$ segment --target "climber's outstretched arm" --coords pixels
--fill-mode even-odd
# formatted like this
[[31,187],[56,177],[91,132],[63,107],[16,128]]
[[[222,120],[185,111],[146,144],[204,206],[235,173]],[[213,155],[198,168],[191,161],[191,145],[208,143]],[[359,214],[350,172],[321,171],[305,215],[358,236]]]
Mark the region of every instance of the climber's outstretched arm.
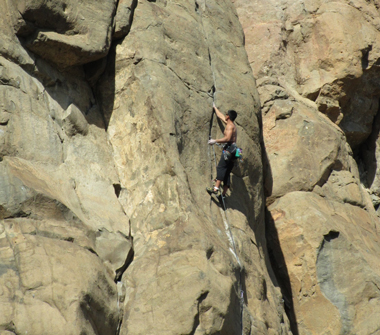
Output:
[[218,108],[216,107],[214,103],[213,102],[213,107],[215,112],[217,116],[223,123],[227,124],[227,121],[224,114],[220,112]]

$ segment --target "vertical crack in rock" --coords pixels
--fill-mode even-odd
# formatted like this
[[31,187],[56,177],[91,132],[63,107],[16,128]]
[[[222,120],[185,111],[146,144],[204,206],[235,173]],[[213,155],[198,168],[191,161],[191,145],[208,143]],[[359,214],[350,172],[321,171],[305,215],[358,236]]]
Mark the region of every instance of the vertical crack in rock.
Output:
[[266,226],[265,235],[267,242],[267,249],[270,263],[279,286],[280,287],[284,302],[284,309],[290,323],[290,327],[293,335],[298,335],[299,333],[297,319],[294,306],[291,284],[288,270],[279,239],[278,233],[271,212],[266,209],[265,212],[265,220]]
[[[365,142],[355,151],[355,155],[354,157],[358,165],[359,171],[360,180],[364,187],[367,188],[367,192],[370,194],[371,200],[375,210],[378,211],[380,203],[380,189],[379,172],[377,160],[379,159],[379,140],[378,140],[380,132],[380,106],[373,121],[371,133]],[[379,101],[379,107],[380,105],[380,99]]]
[[117,197],[118,198],[119,198],[121,190],[121,186],[118,182],[117,184],[113,184],[114,190],[115,190],[115,194]]
[[124,311],[124,307],[123,309],[125,298],[125,289],[124,284],[120,281],[118,282],[117,283],[117,302],[118,318],[118,322],[116,331],[116,335],[118,335],[120,334],[121,326],[123,321]]
[[124,262],[123,266],[116,270],[116,273],[114,281],[116,283],[120,281],[123,274],[128,267],[132,262],[134,257],[133,239],[134,238],[130,236],[129,238],[132,244],[127,256],[125,263]]
[[[113,40],[118,40],[122,38],[123,38],[129,34],[133,21],[135,9],[136,9],[138,4],[138,0],[132,0],[130,1],[130,5],[125,8],[120,8],[120,2],[123,2],[119,0],[117,4],[116,14],[114,18],[115,21],[116,19],[115,25],[115,29],[114,33]],[[126,14],[128,16],[127,21],[125,25],[121,24],[119,24],[117,20],[120,19],[118,20],[127,19],[125,18]],[[118,15],[118,11],[122,13],[121,15]],[[130,11],[128,12],[130,13],[125,13],[126,10]]]
[[[210,95],[212,92],[213,96],[212,97],[214,101],[214,96],[216,89],[216,83],[215,74],[213,66],[211,53],[210,46],[208,40],[208,34],[207,34],[204,26],[203,21],[202,8],[200,11],[199,6],[199,5],[197,1],[195,1],[195,11],[200,15],[200,19],[203,32],[204,36],[205,36],[207,48],[208,48],[209,62],[212,74],[213,74],[213,85],[210,90],[209,93]],[[204,8],[203,10],[205,10],[206,4],[204,4]]]
[[[137,0],[131,0],[127,2],[119,0],[116,5],[113,19],[114,23],[114,30],[110,47],[106,56],[93,62],[88,63],[83,66],[87,82],[88,82],[92,90],[96,103],[96,105],[101,106],[103,105],[98,85],[99,80],[104,75],[108,68],[114,68],[115,62],[115,50],[116,45],[120,44],[124,38],[128,35],[132,27],[135,9],[137,8],[138,2]],[[104,111],[104,108],[101,108],[101,113],[105,128],[107,131],[110,116],[110,112]],[[114,100],[114,85],[110,89],[108,98]],[[109,75],[113,77],[116,75],[114,70]],[[113,104],[113,100],[110,104],[109,110],[112,110]]]
[[368,68],[369,64],[369,54],[372,49],[372,45],[368,45],[368,47],[362,50],[361,49],[362,55],[362,60],[361,58],[362,64],[362,68],[364,69]]
[[122,267],[116,270],[115,278],[114,280],[117,286],[117,301],[118,319],[118,323],[116,333],[116,335],[119,335],[124,315],[124,308],[123,308],[125,297],[125,288],[123,283],[121,280],[124,273],[129,266],[132,262],[134,258],[134,252],[133,237],[131,234],[131,222],[129,222],[129,235],[127,238],[131,241],[131,246],[127,255],[125,262]]
[[[244,293],[242,290],[242,280],[244,280],[243,271],[243,267],[238,256],[233,235],[227,218],[225,210],[226,210],[225,204],[223,201],[223,210],[220,206],[220,212],[225,228],[225,232],[230,245],[229,249],[236,261],[238,266],[236,273],[237,286],[235,292],[240,303],[241,314],[240,319],[241,327],[243,330],[243,311],[245,303],[244,298]],[[206,10],[206,2],[204,2],[203,10],[202,8],[201,10],[197,1],[195,1],[195,11],[200,15],[200,19],[201,25],[206,41],[207,49],[208,51],[209,63],[213,78],[213,85],[210,89],[208,93],[209,97],[215,102],[216,86],[217,88],[213,59],[209,41],[208,33],[206,31],[203,21],[203,17],[202,12]],[[213,123],[214,112],[212,110],[212,116],[210,121],[209,138],[211,138],[211,134]],[[216,161],[215,149],[213,152],[214,159],[216,165],[217,159]],[[210,148],[208,148],[208,155],[211,161]],[[212,174],[213,168],[211,163],[211,180],[212,178]],[[194,333],[197,329],[197,325],[194,329]],[[198,314],[198,320],[199,318],[199,312]],[[210,203],[211,206],[211,200]],[[199,319],[198,322],[199,325]]]
[[334,279],[335,274],[334,271],[334,243],[338,243],[337,239],[339,238],[340,234],[339,232],[331,230],[328,234],[324,235],[324,237],[319,248],[318,252],[316,265],[318,282],[322,292],[327,299],[338,309],[341,317],[341,329],[340,334],[349,334],[352,327],[352,321],[349,315],[348,307],[348,303],[345,296],[337,289]]
[[129,235],[127,236],[123,235],[126,239],[130,241],[131,245],[128,252],[126,259],[124,263],[121,267],[116,270],[114,282],[116,283],[120,281],[123,274],[128,267],[132,262],[134,258],[134,250],[133,237],[131,234],[131,223],[129,220]]
[[200,324],[200,315],[202,311],[201,304],[207,297],[209,292],[207,291],[206,291],[199,296],[197,300],[198,300],[197,308],[198,307],[196,315],[194,317],[194,325],[192,331],[188,334],[191,335],[195,335]]

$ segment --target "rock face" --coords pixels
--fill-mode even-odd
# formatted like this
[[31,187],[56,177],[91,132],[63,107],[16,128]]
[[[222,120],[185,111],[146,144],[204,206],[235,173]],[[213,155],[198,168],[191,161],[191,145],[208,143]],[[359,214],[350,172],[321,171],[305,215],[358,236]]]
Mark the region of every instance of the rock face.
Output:
[[[282,320],[279,297],[265,269],[263,229],[262,192],[259,125],[256,114],[259,106],[255,85],[244,50],[242,32],[233,6],[228,2],[209,1],[205,3],[186,2],[180,5],[176,3],[140,1],[134,12],[133,22],[129,35],[120,43],[116,44],[109,57],[109,65],[98,86],[102,108],[105,112],[108,133],[120,179],[121,190],[119,199],[130,219],[135,248],[135,259],[122,278],[126,293],[121,334],[239,334],[244,328],[244,333],[275,333],[287,331],[286,321]],[[225,110],[234,107],[239,110],[239,135],[243,140],[248,158],[236,173],[232,193],[233,200],[227,200],[228,221],[232,223],[233,246],[225,234],[225,227],[220,212],[204,190],[214,172],[214,158],[207,144],[210,124],[213,89],[216,103]],[[244,285],[243,307],[239,298]],[[216,137],[218,131],[215,122],[212,132]],[[238,261],[245,270],[240,271]]]
[[25,40],[25,46],[34,53],[62,67],[70,66],[87,63],[103,57],[107,55],[111,40],[113,18],[116,8],[116,0],[108,0],[99,2],[95,0],[87,1],[67,1],[48,2],[37,0],[25,0],[23,1],[16,1],[12,4],[19,13],[16,17],[12,16],[13,21],[17,21],[14,27],[17,36]]
[[306,334],[374,334],[380,331],[380,322],[377,316],[380,308],[379,245],[380,224],[376,211],[379,205],[378,135],[379,131],[379,92],[380,36],[380,4],[376,1],[255,1],[235,0],[235,5],[244,30],[247,53],[258,86],[263,116],[263,133],[265,148],[265,189],[267,196],[266,227],[271,263],[282,290],[293,333]]
[[[269,334],[376,334],[380,328],[379,222],[377,212],[380,203],[379,140],[380,3],[373,1],[244,1],[204,0],[174,2],[163,0],[50,1],[0,0],[4,14],[0,23],[0,253],[0,334],[189,334]],[[222,128],[212,116],[213,101],[222,111],[237,109],[238,144],[243,148],[244,160],[233,171],[231,192],[224,203],[204,192],[215,176],[215,165],[222,150],[207,145],[208,136],[220,137]]]
[[[180,3],[164,1],[0,1],[5,14],[0,24],[0,220],[0,334],[290,334],[289,321],[284,310],[282,296],[270,266],[265,237],[260,104],[255,82],[244,47],[244,35],[233,4],[228,1],[187,1]],[[246,160],[234,170],[231,197],[226,199],[227,211],[216,198],[212,200],[204,190],[215,176],[215,156],[221,154],[207,145],[210,129],[212,137],[221,137],[221,131],[215,119],[211,122],[213,100],[223,112],[233,107],[239,114],[237,125]]]

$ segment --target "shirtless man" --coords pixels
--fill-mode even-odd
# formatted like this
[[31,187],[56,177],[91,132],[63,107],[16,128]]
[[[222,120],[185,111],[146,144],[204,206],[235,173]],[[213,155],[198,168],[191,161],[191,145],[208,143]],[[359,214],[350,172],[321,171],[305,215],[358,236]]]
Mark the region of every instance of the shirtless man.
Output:
[[[229,152],[236,150],[237,130],[234,120],[236,119],[237,115],[236,111],[232,110],[229,110],[226,115],[223,115],[216,107],[213,103],[213,107],[217,116],[226,126],[224,132],[224,137],[220,139],[210,139],[208,142],[209,145],[213,145],[216,143],[225,143],[223,149]],[[209,194],[218,194],[221,183],[223,180],[223,192],[222,194],[224,197],[227,191],[230,186],[230,174],[233,168],[234,164],[234,157],[232,157],[228,160],[225,160],[224,154],[222,153],[219,163],[217,167],[217,176],[215,186],[212,188],[208,188],[206,189]]]

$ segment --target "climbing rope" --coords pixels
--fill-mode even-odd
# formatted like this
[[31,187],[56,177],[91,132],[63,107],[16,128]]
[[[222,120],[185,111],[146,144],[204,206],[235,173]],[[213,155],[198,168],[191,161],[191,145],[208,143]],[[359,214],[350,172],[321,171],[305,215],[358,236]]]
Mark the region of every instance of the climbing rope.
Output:
[[[231,228],[227,216],[227,209],[225,201],[223,196],[221,193],[220,198],[222,201],[223,210],[221,207],[220,209],[220,213],[225,227],[225,231],[230,244],[233,247],[229,249],[235,258],[239,266],[239,271],[237,277],[238,290],[237,294],[240,302],[241,320],[241,330],[243,335],[243,312],[245,303],[244,298],[244,292],[242,286],[242,282],[241,278],[242,278],[243,267],[237,253],[236,245],[234,239]],[[217,168],[216,155],[214,145],[212,144],[215,167],[216,170]],[[214,111],[213,111],[210,123],[210,128],[209,139],[211,139],[211,132],[213,120]],[[211,178],[212,180],[212,173]]]
[[[242,288],[242,280],[241,280],[243,268],[238,255],[235,242],[233,236],[227,217],[226,205],[223,197],[221,194],[223,209],[220,208],[220,212],[223,220],[227,237],[231,246],[229,249],[234,256],[239,266],[239,271],[237,276],[238,290],[237,294],[240,302],[241,318],[241,332],[243,335],[243,312],[245,303],[244,300],[244,292]],[[207,43],[211,70],[213,78],[213,85],[211,90],[212,94],[210,93],[209,95],[215,103],[216,82],[215,73],[212,60],[210,49],[208,42],[208,37],[204,28],[203,23],[202,12],[202,8],[200,11],[201,24],[203,29],[203,32]],[[211,138],[211,134],[213,125],[214,113],[213,109],[210,122],[209,133],[209,141]],[[215,169],[217,169],[216,155],[214,146],[212,146],[215,165]],[[208,156],[212,162],[212,160],[209,148],[208,152]],[[206,8],[206,0],[205,0],[203,10],[207,9]],[[211,170],[211,182],[213,179],[212,167]],[[210,198],[210,207],[212,203]]]

